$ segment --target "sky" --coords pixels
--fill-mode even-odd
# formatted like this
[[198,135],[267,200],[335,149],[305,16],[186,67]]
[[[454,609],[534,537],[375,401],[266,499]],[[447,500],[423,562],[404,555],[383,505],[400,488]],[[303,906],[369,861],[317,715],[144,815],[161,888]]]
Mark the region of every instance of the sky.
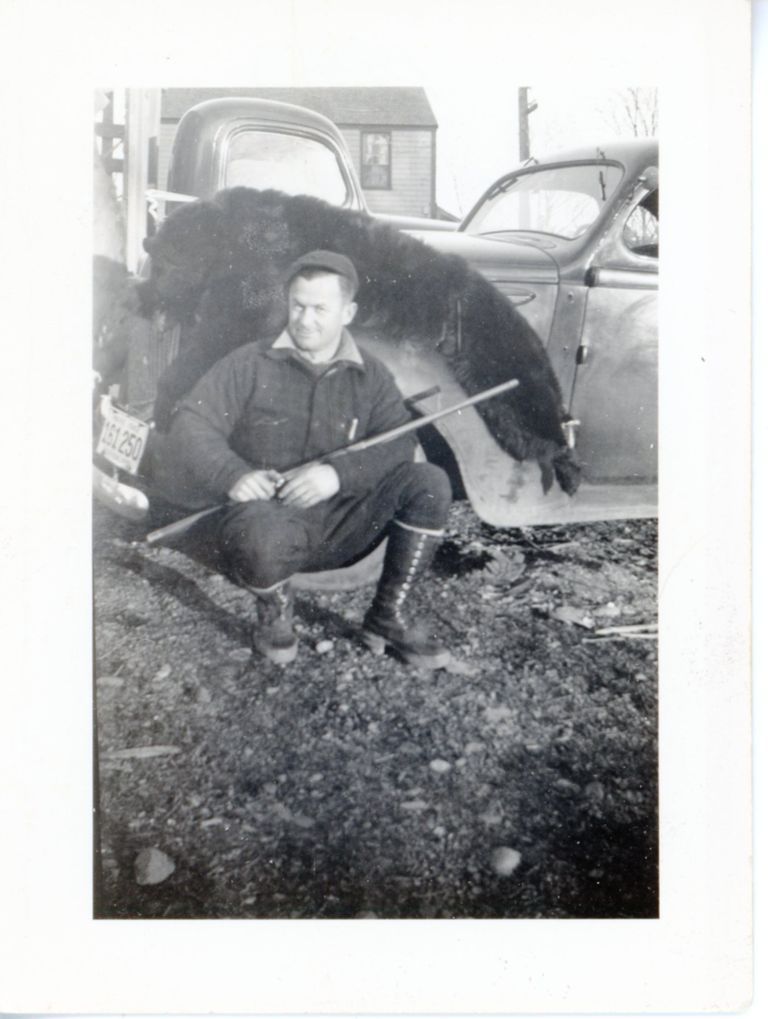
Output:
[[[483,87],[482,92],[466,81],[457,81],[456,86],[426,86],[427,95],[438,123],[437,140],[437,203],[446,210],[462,217],[493,181],[519,163],[518,132],[518,85],[510,85],[507,94]],[[618,131],[610,115],[620,89],[565,89],[561,81],[556,87],[530,87],[529,99],[538,103],[538,107],[529,117],[530,145],[531,155],[538,157],[578,145],[602,143],[621,134],[629,135],[629,130]]]

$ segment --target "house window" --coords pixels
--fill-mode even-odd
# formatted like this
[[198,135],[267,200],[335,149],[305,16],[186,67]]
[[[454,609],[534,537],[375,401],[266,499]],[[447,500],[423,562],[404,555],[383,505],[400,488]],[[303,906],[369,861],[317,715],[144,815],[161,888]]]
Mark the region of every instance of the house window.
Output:
[[361,132],[361,179],[362,187],[366,189],[391,189],[391,132]]

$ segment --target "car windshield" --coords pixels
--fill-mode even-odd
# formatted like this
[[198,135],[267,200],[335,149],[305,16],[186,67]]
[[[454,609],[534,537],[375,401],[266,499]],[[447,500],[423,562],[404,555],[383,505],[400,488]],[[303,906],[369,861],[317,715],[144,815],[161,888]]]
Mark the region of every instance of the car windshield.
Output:
[[582,164],[528,171],[503,181],[498,188],[491,191],[488,198],[463,228],[468,233],[481,236],[520,232],[532,232],[552,235],[566,239],[573,239],[585,233],[595,221],[621,180],[622,172],[619,167],[605,164]]
[[224,173],[224,187],[243,185],[261,189],[275,188],[292,195],[304,194],[320,198],[332,204],[343,205],[348,198],[348,187],[335,154],[330,148],[315,139],[291,134],[258,130],[243,130],[236,133],[229,142]]

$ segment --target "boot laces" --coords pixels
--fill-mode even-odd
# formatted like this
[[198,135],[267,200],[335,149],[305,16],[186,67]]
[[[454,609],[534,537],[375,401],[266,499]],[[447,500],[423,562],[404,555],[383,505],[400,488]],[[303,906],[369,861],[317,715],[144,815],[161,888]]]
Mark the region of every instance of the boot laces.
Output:
[[399,625],[406,627],[409,623],[403,614],[403,609],[418,571],[420,562],[422,558],[428,535],[420,535],[405,577],[399,586],[393,605],[393,615]]
[[290,597],[284,586],[276,590],[275,594],[278,607],[279,617],[281,620],[285,620],[288,616],[290,605]]

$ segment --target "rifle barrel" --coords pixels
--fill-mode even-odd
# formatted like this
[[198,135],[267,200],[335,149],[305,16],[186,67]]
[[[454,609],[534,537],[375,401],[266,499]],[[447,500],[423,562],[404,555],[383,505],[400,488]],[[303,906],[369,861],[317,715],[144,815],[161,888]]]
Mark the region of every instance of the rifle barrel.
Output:
[[429,414],[419,417],[380,434],[359,440],[352,444],[334,451],[322,460],[336,458],[347,453],[362,451],[393,440],[427,425],[434,421],[479,402],[492,398],[519,385],[519,380],[512,379],[498,385],[445,408],[439,409]]

